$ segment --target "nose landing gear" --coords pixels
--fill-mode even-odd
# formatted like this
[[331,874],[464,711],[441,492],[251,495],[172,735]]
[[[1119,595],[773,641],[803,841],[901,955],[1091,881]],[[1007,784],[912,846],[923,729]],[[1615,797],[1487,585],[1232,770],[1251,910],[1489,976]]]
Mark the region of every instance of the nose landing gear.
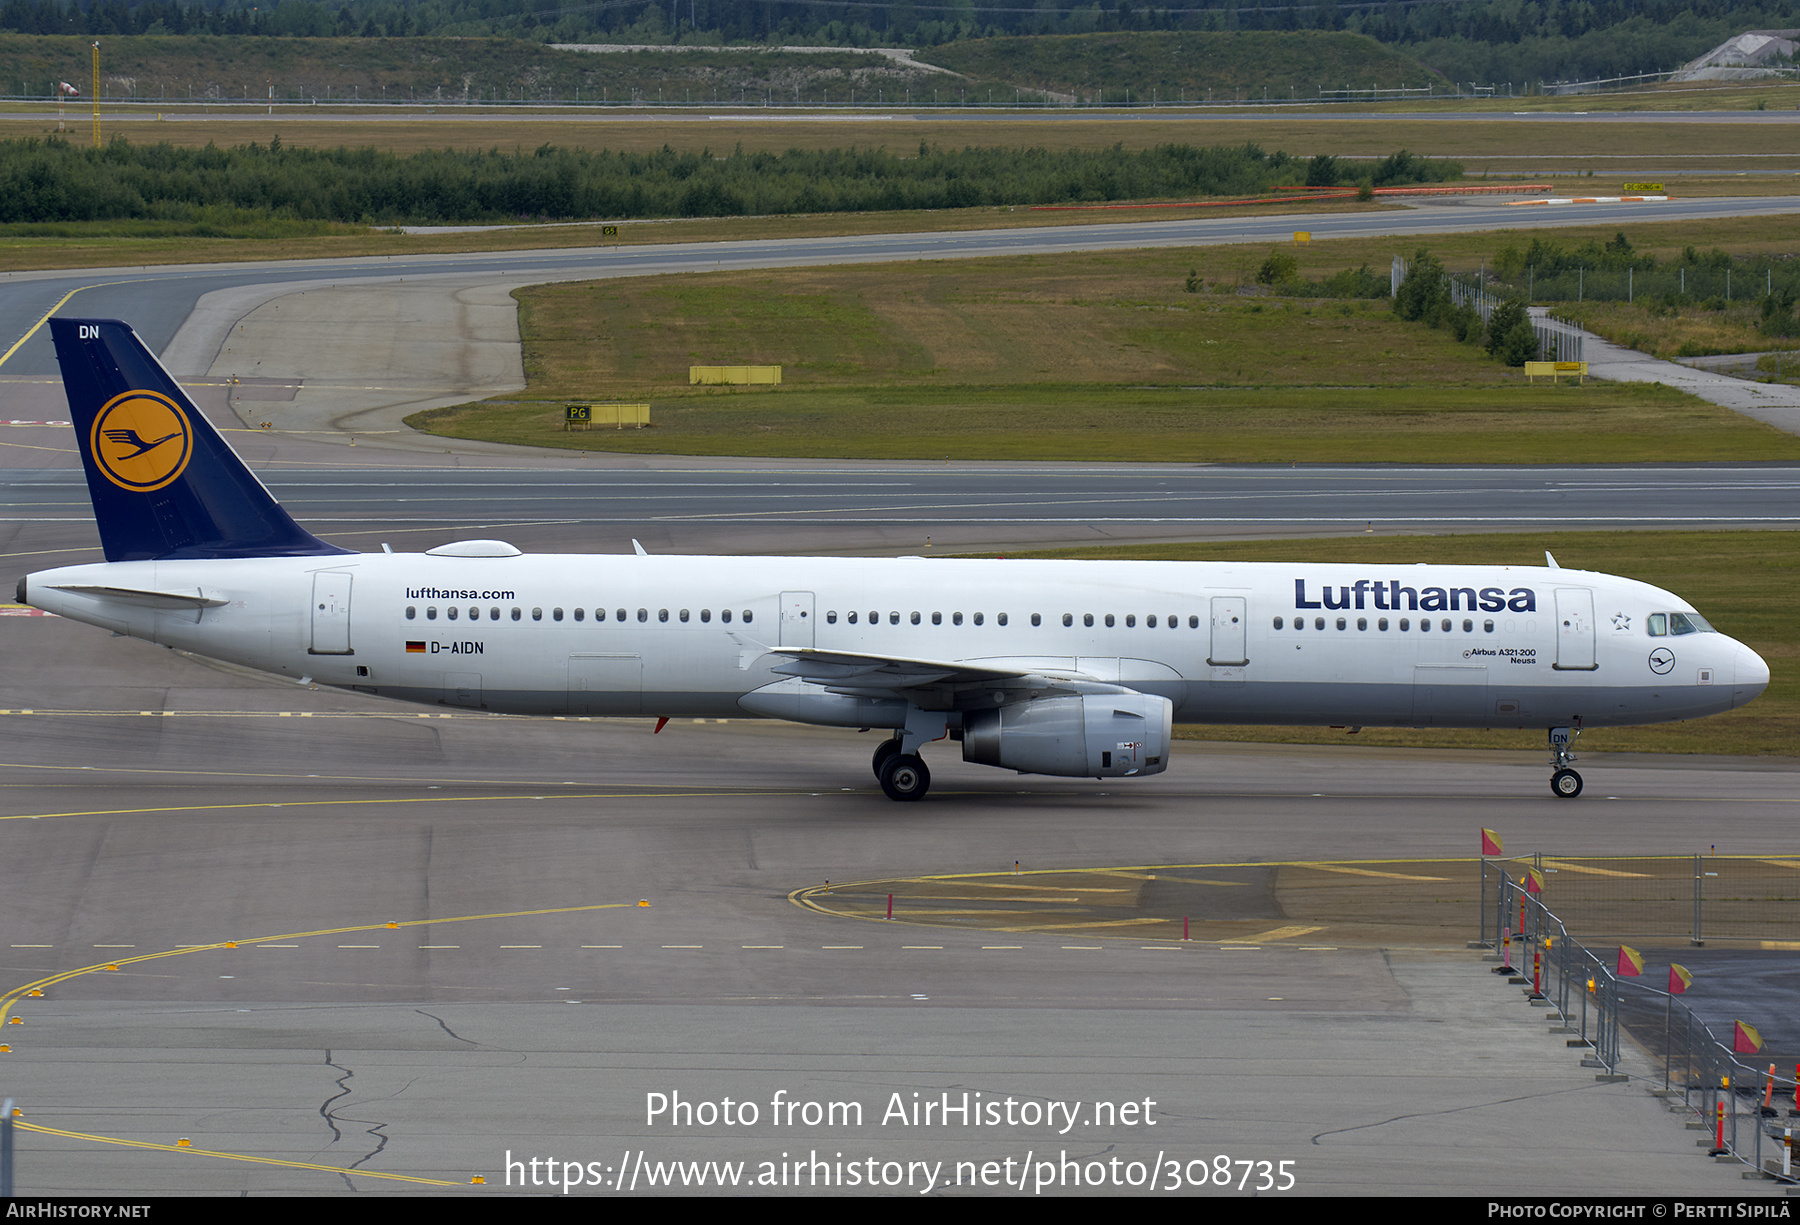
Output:
[[1552,754],[1551,764],[1553,769],[1550,784],[1551,793],[1558,798],[1572,799],[1580,795],[1583,788],[1582,776],[1569,765],[1577,759],[1572,751],[1573,741],[1580,731],[1578,727],[1553,727],[1548,730],[1548,739]]

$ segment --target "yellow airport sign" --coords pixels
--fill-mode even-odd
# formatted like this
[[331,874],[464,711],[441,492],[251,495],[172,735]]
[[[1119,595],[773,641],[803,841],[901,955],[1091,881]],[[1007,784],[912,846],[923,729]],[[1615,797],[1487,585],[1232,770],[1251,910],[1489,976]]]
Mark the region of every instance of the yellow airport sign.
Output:
[[780,385],[782,381],[782,367],[778,365],[724,365],[718,366],[690,366],[690,385],[737,384],[755,384]]
[[1559,382],[1561,377],[1573,376],[1583,383],[1588,373],[1588,364],[1584,361],[1526,361],[1525,370],[1529,381],[1534,382],[1536,377],[1550,377],[1554,381]]
[[643,428],[649,425],[650,406],[646,404],[600,403],[571,403],[565,405],[565,430],[586,429],[594,425],[607,425],[621,429],[626,427]]

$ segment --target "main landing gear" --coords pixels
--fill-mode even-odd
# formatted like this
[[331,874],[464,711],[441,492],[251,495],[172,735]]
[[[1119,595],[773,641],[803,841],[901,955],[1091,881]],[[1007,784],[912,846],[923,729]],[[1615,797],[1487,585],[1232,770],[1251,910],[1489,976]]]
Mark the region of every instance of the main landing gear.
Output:
[[872,762],[873,771],[884,792],[890,799],[898,801],[915,801],[923,798],[930,788],[930,772],[920,756],[901,752],[902,744],[901,739],[895,738],[882,742],[875,751]]
[[1548,730],[1549,745],[1553,754],[1551,764],[1553,768],[1550,783],[1551,793],[1558,798],[1572,799],[1580,795],[1583,788],[1582,776],[1568,765],[1577,759],[1572,751],[1573,741],[1580,731],[1579,727],[1553,727]]

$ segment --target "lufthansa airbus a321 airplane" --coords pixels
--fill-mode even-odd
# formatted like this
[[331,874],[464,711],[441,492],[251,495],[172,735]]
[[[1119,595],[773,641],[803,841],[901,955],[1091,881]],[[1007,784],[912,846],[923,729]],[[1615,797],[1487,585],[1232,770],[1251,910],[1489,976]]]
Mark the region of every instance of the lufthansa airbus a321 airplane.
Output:
[[416,554],[357,554],[317,539],[291,519],[124,322],[53,318],[51,326],[107,562],[33,573],[19,584],[19,602],[71,619],[274,674],[424,704],[535,715],[769,717],[834,727],[892,729],[872,767],[888,797],[918,801],[930,787],[922,747],[946,738],[960,742],[963,760],[1029,773],[1100,779],[1158,774],[1168,766],[1172,722],[1547,729],[1556,797],[1580,794],[1571,747],[1580,729],[1688,719],[1740,707],[1765,689],[1770,671],[1756,652],[1714,629],[1680,596],[1627,578],[1549,567],[647,556],[531,556],[500,540],[463,540]]

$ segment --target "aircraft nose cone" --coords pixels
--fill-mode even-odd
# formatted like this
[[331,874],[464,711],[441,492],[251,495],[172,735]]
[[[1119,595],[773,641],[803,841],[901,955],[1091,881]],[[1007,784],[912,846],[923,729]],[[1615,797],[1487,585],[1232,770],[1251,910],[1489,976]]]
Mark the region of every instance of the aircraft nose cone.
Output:
[[1735,659],[1734,684],[1736,702],[1741,705],[1753,699],[1764,691],[1770,681],[1770,672],[1767,664],[1762,657],[1748,647],[1740,646]]

